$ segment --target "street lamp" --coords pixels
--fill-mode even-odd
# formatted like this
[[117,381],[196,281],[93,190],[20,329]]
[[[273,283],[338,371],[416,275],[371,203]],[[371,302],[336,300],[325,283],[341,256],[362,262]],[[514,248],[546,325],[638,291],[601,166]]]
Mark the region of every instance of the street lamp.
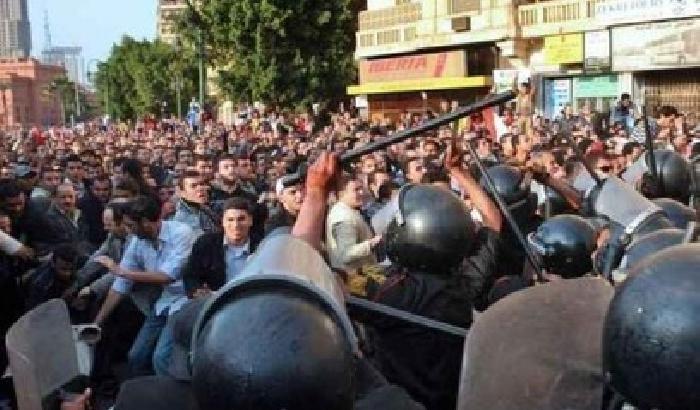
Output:
[[190,0],[186,0],[190,13],[190,22],[197,27],[197,46],[198,52],[199,74],[199,99],[200,107],[204,107],[204,101],[206,93],[206,66],[205,61],[204,38],[203,28],[204,24],[200,14],[197,11]]

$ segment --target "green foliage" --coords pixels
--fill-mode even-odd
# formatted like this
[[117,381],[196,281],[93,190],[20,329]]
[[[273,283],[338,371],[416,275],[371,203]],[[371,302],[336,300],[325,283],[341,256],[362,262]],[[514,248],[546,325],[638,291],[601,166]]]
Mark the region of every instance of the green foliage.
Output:
[[345,96],[345,85],[354,80],[355,71],[353,58],[355,18],[352,0],[209,0],[202,3],[198,10],[185,13],[180,28],[182,37],[191,44],[197,45],[198,27],[202,27],[202,31],[209,65],[219,67],[219,86],[228,97],[235,101],[262,101],[288,107],[299,106]]
[[109,101],[109,112],[112,117],[123,119],[134,119],[149,114],[159,115],[161,111],[161,102],[166,101],[168,112],[175,113],[177,103],[176,98],[176,85],[179,78],[181,86],[181,102],[184,107],[191,96],[196,95],[196,84],[197,72],[193,52],[186,50],[177,50],[171,45],[158,41],[136,40],[125,35],[120,44],[114,46],[107,61],[99,65],[95,80],[99,101]]
[[[62,105],[64,121],[68,121],[72,117],[78,119],[75,99],[76,95],[75,83],[71,81],[65,76],[61,76],[56,78],[47,85],[46,91],[58,97]],[[94,108],[88,105],[85,93],[79,90],[81,112],[81,116],[89,116]]]

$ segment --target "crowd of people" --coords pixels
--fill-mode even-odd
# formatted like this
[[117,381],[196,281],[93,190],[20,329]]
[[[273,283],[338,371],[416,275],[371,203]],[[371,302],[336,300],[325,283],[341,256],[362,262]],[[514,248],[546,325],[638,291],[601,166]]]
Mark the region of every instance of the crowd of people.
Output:
[[[216,298],[243,274],[264,244],[277,237],[299,237],[319,252],[349,294],[469,330],[475,317],[487,317],[494,307],[539,283],[589,276],[615,284],[623,283],[633,266],[632,257],[613,256],[620,232],[595,202],[596,181],[615,178],[666,213],[658,228],[684,230],[698,217],[695,168],[700,150],[700,125],[693,116],[665,105],[646,121],[635,110],[629,95],[623,94],[611,113],[598,113],[586,106],[576,113],[569,105],[554,119],[535,115],[528,85],[521,85],[516,101],[478,113],[369,154],[352,164],[338,164],[336,155],[390,136],[455,110],[458,104],[445,102],[437,112],[405,113],[394,119],[365,120],[354,110],[319,115],[248,109],[228,128],[211,120],[196,129],[173,119],[154,123],[87,124],[78,130],[58,127],[5,133],[0,148],[0,321],[3,335],[22,314],[54,298],[65,300],[73,323],[95,323],[103,330],[91,377],[93,402],[116,404],[116,409],[147,408],[231,408],[221,392],[204,400],[197,390],[196,363],[191,370],[176,353],[180,346],[189,351],[193,331],[221,336],[209,326],[192,330],[205,301]],[[349,310],[357,335],[363,370],[347,371],[373,388],[349,394],[350,408],[453,409],[457,406],[464,340],[394,318]],[[303,391],[319,403],[287,404],[274,408],[341,408],[328,399]],[[147,386],[162,394],[154,404],[148,401]],[[647,134],[651,134],[655,161],[649,160]],[[214,369],[218,360],[229,363],[215,354],[210,363]],[[0,370],[9,366],[3,351]],[[270,340],[251,336],[259,346]],[[338,374],[323,373],[330,384]],[[2,393],[10,406],[10,387]],[[78,402],[64,405],[85,406],[84,395]],[[329,359],[326,366],[343,366]],[[276,254],[282,260],[296,255]],[[554,408],[540,403],[533,408]]]

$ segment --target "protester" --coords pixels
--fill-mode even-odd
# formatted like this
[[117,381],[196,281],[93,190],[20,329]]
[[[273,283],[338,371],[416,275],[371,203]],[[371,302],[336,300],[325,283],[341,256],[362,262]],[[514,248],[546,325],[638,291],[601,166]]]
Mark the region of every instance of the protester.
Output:
[[107,256],[99,256],[95,260],[103,265],[117,277],[106,299],[95,320],[98,324],[102,323],[135,283],[151,284],[162,287],[161,295],[153,302],[142,329],[133,345],[129,356],[132,375],[149,374],[152,362],[155,373],[166,374],[172,346],[172,329],[166,325],[168,316],[174,314],[185,303],[187,299],[181,279],[181,269],[190,250],[195,236],[194,231],[186,225],[173,221],[161,221],[160,216],[160,208],[156,199],[148,196],[138,196],[124,215],[125,223],[136,238],[130,242],[119,264]]
[[[256,110],[243,109],[233,125],[226,126],[193,114],[189,125],[173,120],[85,124],[84,130],[56,127],[44,134],[43,145],[24,144],[22,133],[8,130],[0,150],[0,226],[8,235],[0,237],[0,246],[8,255],[0,256],[5,329],[24,311],[53,297],[66,299],[75,323],[93,321],[102,326],[106,342],[99,346],[100,372],[116,365],[108,353],[122,344],[130,345],[129,376],[157,374],[150,382],[166,385],[174,361],[186,369],[188,364],[173,358],[174,329],[181,306],[207,301],[228,284],[243,279],[245,268],[267,241],[289,232],[316,248],[351,294],[465,329],[471,326],[474,311],[488,310],[537,282],[593,275],[615,283],[625,265],[626,239],[636,246],[647,232],[687,225],[698,216],[688,207],[682,224],[676,223],[671,211],[644,198],[671,197],[685,205],[697,203],[695,168],[688,166],[698,148],[695,117],[669,106],[659,106],[649,124],[659,173],[651,172],[644,123],[629,94],[624,94],[610,112],[597,112],[588,105],[567,105],[551,119],[539,115],[532,83],[521,83],[515,104],[471,115],[343,165],[342,178],[319,177],[318,158],[329,159],[326,153],[358,148],[430,119],[433,113],[405,111],[394,117],[363,119],[356,110],[328,113],[328,117],[263,108]],[[455,409],[464,341],[396,318],[347,310],[357,323],[363,361],[377,368],[382,387],[390,383],[428,409]],[[621,181],[611,206],[586,170],[583,161],[603,183]],[[639,226],[628,226],[611,212],[623,208],[639,217]],[[477,163],[483,164],[496,186],[496,198]],[[137,337],[122,330],[143,320]],[[193,325],[177,334],[180,343],[194,332]],[[439,112],[448,114],[456,109],[445,100]],[[278,254],[280,260],[293,261],[297,254]],[[106,395],[107,388],[92,389],[91,395]],[[194,401],[188,384],[177,384]],[[496,207],[497,198],[503,200],[508,212]],[[125,385],[133,393],[139,379]],[[83,256],[74,258],[68,248]],[[43,262],[32,261],[35,252]]]
[[188,260],[183,269],[183,279],[186,292],[191,297],[201,297],[219,289],[228,282],[236,278],[240,273],[248,258],[256,249],[257,243],[252,241],[250,234],[253,223],[254,206],[246,198],[234,197],[224,203],[222,223],[223,232],[212,232],[200,236],[194,244]]

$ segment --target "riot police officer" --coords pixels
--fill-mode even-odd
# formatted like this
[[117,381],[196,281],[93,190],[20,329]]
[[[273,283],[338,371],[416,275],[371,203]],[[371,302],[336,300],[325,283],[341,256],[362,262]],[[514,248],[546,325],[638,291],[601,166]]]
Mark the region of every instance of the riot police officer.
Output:
[[[465,328],[470,326],[473,300],[492,284],[498,244],[498,233],[501,227],[501,216],[495,205],[474,179],[462,168],[459,156],[452,148],[448,148],[444,165],[482,215],[483,227],[477,230],[464,203],[446,188],[428,185],[408,185],[402,188],[398,198],[398,211],[389,225],[386,235],[387,254],[392,263],[385,276],[379,275],[364,277],[364,285],[354,290],[363,297],[400,309]],[[356,314],[360,321],[367,325],[371,359],[390,382],[403,386],[411,395],[429,409],[455,409],[463,340],[457,337],[422,328],[390,318],[374,316],[363,317]]]
[[610,305],[606,318],[603,336],[603,363],[611,394],[607,395],[611,405],[604,408],[620,408],[616,403],[627,402],[641,409],[678,410],[700,409],[700,363],[698,359],[700,328],[697,318],[700,313],[700,277],[697,272],[700,265],[700,244],[682,244],[665,249],[646,258],[632,269],[628,278],[618,290]]
[[547,220],[534,232],[528,235],[528,241],[531,246],[541,258],[548,275],[556,275],[565,279],[579,277],[591,272],[593,267],[591,256],[596,247],[596,229],[585,219],[576,215],[558,215]]
[[[354,331],[343,306],[343,294],[336,279],[318,252],[330,184],[338,173],[337,157],[323,153],[317,162],[309,169],[307,177],[307,194],[291,235],[277,235],[264,242],[238,278],[226,285],[196,311],[189,325],[192,334],[187,353],[180,358],[192,357],[188,365],[191,381],[182,381],[188,376],[140,378],[122,385],[115,410],[143,409],[272,410],[354,409],[358,410],[401,409],[419,410],[424,408],[413,401],[401,388],[391,385],[361,357]],[[176,340],[181,332],[186,336],[191,332],[174,331]]]

